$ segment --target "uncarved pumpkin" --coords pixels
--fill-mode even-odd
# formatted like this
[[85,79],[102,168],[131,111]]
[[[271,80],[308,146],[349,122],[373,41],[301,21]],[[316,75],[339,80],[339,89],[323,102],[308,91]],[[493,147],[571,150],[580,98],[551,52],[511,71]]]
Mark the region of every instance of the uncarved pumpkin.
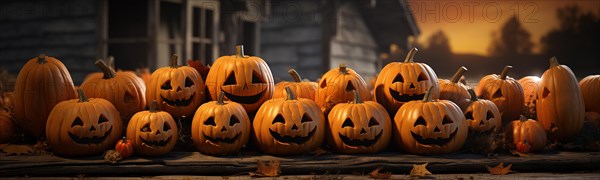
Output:
[[490,100],[495,103],[499,110],[502,116],[503,125],[508,123],[513,120],[518,118],[521,112],[524,103],[524,99],[523,90],[521,86],[518,81],[512,78],[507,76],[508,73],[512,66],[506,66],[500,75],[495,74],[484,76],[480,81],[476,89],[477,95],[481,98]]
[[522,86],[524,93],[524,105],[522,114],[529,118],[532,118],[537,119],[536,110],[537,101],[538,101],[537,93],[539,89],[540,78],[536,76],[527,76],[522,78],[518,81],[521,86]]
[[171,151],[177,143],[178,137],[178,128],[172,116],[168,112],[158,110],[157,101],[153,100],[149,106],[149,110],[136,113],[129,122],[127,129],[127,139],[131,140],[133,145],[134,151],[138,154],[146,156],[157,156],[165,154]]
[[468,91],[467,93],[467,86],[459,82],[460,79],[464,73],[468,69],[463,66],[461,66],[453,76],[450,80],[444,79],[440,79],[439,82],[440,91],[440,95],[439,99],[445,100],[449,100],[453,102],[459,106],[463,111],[469,104],[469,100],[470,96]]
[[521,116],[519,120],[512,121],[511,123],[506,126],[505,132],[507,139],[515,145],[520,152],[526,153],[530,151],[535,152],[539,151],[545,148],[547,143],[547,136],[543,126],[537,121],[531,119],[527,119],[525,116]]
[[332,69],[326,73],[322,76],[317,89],[315,97],[315,101],[321,108],[321,110],[327,114],[336,104],[352,101],[354,98],[353,91],[357,91],[363,100],[371,100],[371,94],[367,87],[367,85],[363,78],[357,73],[353,69],[349,68],[344,64],[340,64],[338,68]]
[[585,105],[586,112],[599,112],[600,114],[600,75],[591,75],[586,77],[579,82],[579,87],[581,91]]
[[132,143],[132,141],[127,139],[126,136],[123,136],[123,138],[117,142],[116,146],[115,147],[115,151],[119,153],[124,158],[130,157],[134,153],[134,149]]
[[139,68],[135,71],[137,76],[141,78],[144,82],[145,85],[148,86],[152,73],[149,69],[148,67],[141,67],[143,68]]
[[500,131],[502,127],[502,118],[498,109],[495,104],[491,101],[483,99],[478,99],[473,89],[469,89],[468,92],[470,95],[470,102],[463,112],[470,132],[483,133],[487,134],[492,133],[496,133]]
[[7,143],[14,139],[16,133],[16,129],[13,116],[12,116],[10,111],[9,109],[4,107],[0,107],[0,143]]
[[283,98],[287,96],[287,94],[285,88],[287,86],[289,86],[294,93],[298,98],[305,98],[310,99],[314,101],[315,99],[315,95],[317,88],[317,83],[315,82],[303,81],[302,80],[300,76],[295,69],[291,69],[287,71],[290,75],[294,80],[295,81],[290,82],[284,81],[276,84],[273,96],[274,100],[276,98]]

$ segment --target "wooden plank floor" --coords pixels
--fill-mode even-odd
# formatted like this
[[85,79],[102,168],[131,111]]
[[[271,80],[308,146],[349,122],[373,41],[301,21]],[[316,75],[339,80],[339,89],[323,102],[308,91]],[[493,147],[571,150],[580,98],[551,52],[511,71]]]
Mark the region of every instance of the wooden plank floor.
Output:
[[366,174],[377,167],[382,167],[384,171],[388,171],[399,174],[408,174],[414,164],[429,162],[428,169],[435,174],[454,173],[487,173],[485,165],[494,166],[500,162],[513,163],[512,170],[519,172],[597,172],[600,168],[600,153],[594,152],[559,152],[533,155],[526,157],[518,157],[503,155],[494,158],[490,158],[477,154],[460,153],[456,154],[432,156],[423,156],[402,154],[395,152],[386,152],[369,155],[348,155],[330,154],[319,156],[276,157],[264,155],[217,157],[204,155],[196,152],[173,152],[159,158],[131,157],[116,164],[111,164],[104,161],[101,156],[71,159],[49,155],[35,156],[0,156],[0,177],[15,176],[71,176],[81,174],[88,176],[125,176],[136,175],[143,176],[166,175],[231,175],[255,171],[257,160],[267,161],[276,159],[280,160],[282,173],[290,175],[299,174],[345,174],[362,173]]

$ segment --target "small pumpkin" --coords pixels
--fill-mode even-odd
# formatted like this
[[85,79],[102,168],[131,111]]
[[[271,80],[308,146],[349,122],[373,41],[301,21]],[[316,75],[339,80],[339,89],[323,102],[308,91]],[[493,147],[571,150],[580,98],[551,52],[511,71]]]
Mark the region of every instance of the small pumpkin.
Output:
[[320,146],[324,139],[326,122],[323,114],[316,103],[311,100],[303,98],[296,98],[291,88],[286,87],[287,98],[283,98],[268,100],[260,107],[255,117],[253,124],[254,136],[253,138],[259,150],[265,153],[275,155],[295,155],[308,152]]
[[529,118],[536,118],[536,105],[538,100],[537,93],[539,89],[540,78],[536,76],[527,76],[522,78],[518,81],[521,86],[522,86],[524,94],[524,105],[523,109],[522,114]]
[[464,73],[468,69],[463,66],[461,66],[453,76],[450,80],[444,79],[439,79],[440,94],[439,98],[445,100],[449,100],[453,102],[459,106],[464,111],[470,103],[469,101],[470,97],[469,92],[467,92],[468,87],[459,82],[460,79]]
[[367,87],[367,85],[363,78],[357,73],[353,69],[349,68],[344,64],[340,64],[338,68],[331,69],[331,70],[324,74],[318,84],[318,88],[316,92],[315,98],[315,102],[321,107],[321,110],[327,114],[336,104],[348,102],[353,100],[354,96],[353,91],[358,91],[358,93],[361,97],[361,99],[367,100],[371,99],[371,94]]
[[76,98],[76,94],[72,80],[68,70],[61,61],[53,57],[42,54],[37,57],[30,60],[23,66],[19,73],[15,83],[14,100],[14,111],[17,125],[26,133],[39,138],[45,134],[46,124],[48,117],[54,106],[62,101]]
[[0,107],[0,143],[7,143],[14,139],[14,137],[16,133],[16,129],[13,116],[11,114],[10,110],[4,107]]
[[419,49],[413,48],[408,53],[404,62],[393,62],[386,65],[381,71],[375,84],[375,93],[374,93],[376,101],[385,107],[389,113],[393,116],[402,105],[410,101],[423,99],[429,88],[433,88],[431,95],[433,99],[438,99],[440,95],[440,91],[437,76],[434,71],[429,65],[422,63],[414,62],[414,57]]
[[245,56],[242,44],[241,45],[236,46],[236,54],[229,56],[222,56],[215,61],[208,74],[206,79],[206,83],[212,99],[216,100],[221,91],[225,94],[226,99],[242,104],[248,113],[254,113],[262,104],[273,96],[274,84],[272,73],[265,61],[259,57],[253,56]]
[[464,115],[458,106],[452,102],[447,100],[432,99],[432,94],[434,87],[430,87],[429,91],[425,95],[423,100],[417,101],[411,101],[406,103],[399,109],[394,118],[393,132],[396,143],[400,148],[410,153],[424,155],[450,153],[459,150],[466,141],[468,132],[468,127]]
[[[192,116],[196,110],[205,100],[205,85],[199,73],[194,68],[187,66],[178,66],[178,55],[172,55],[171,60],[171,66],[160,68],[153,72],[150,81],[146,95],[146,99],[153,99],[157,101],[158,108],[159,108],[169,113],[176,118]],[[151,102],[147,102],[149,107]]]
[[505,67],[500,75],[495,74],[484,76],[480,81],[476,89],[477,95],[481,98],[490,100],[495,103],[499,110],[502,116],[503,124],[506,124],[513,120],[518,118],[521,113],[524,102],[523,90],[521,86],[518,81],[508,76],[507,75],[512,66],[505,66]]
[[530,119],[528,119],[524,116],[520,116],[519,120],[512,121],[511,123],[506,126],[505,134],[508,140],[510,140],[517,148],[521,152],[526,153],[530,151],[535,152],[540,151],[546,147],[547,141],[547,136],[543,126],[537,121]]
[[295,69],[291,69],[287,71],[295,81],[291,82],[284,81],[276,84],[273,96],[274,100],[276,98],[283,98],[287,96],[286,93],[285,87],[288,86],[291,88],[295,95],[299,98],[305,98],[310,99],[314,101],[315,99],[315,95],[317,88],[317,83],[315,82],[303,82],[300,76]]
[[107,100],[100,98],[87,98],[82,89],[78,89],[79,99],[73,99],[61,102],[54,107],[49,116],[46,126],[46,137],[50,146],[54,153],[62,156],[77,157],[100,154],[113,145],[118,141],[122,134],[122,122],[119,113],[113,105]]
[[585,105],[586,112],[600,112],[600,75],[591,75],[582,79],[578,84],[581,91],[582,95]]
[[585,106],[581,91],[580,91],[576,77],[568,66],[564,65],[560,65],[555,57],[550,58],[550,68],[544,72],[541,78],[538,94],[538,101],[536,109],[538,120],[543,126],[547,132],[552,134],[557,140],[564,141],[577,135],[583,127],[583,123],[585,115]]
[[227,155],[237,153],[248,142],[251,132],[251,122],[245,110],[242,105],[231,101],[224,101],[225,93],[220,93],[216,101],[213,101],[206,103],[199,107],[194,116],[192,122],[192,139],[198,150],[203,154],[216,155]]
[[483,99],[478,99],[473,89],[469,89],[468,92],[470,95],[470,104],[465,108],[464,113],[465,118],[470,132],[485,133],[485,134],[496,133],[500,131],[502,127],[502,119],[499,111],[495,104],[491,101]]
[[132,141],[134,151],[138,154],[148,156],[157,156],[165,154],[171,151],[177,143],[178,137],[178,128],[172,116],[168,112],[158,110],[158,104],[156,100],[153,100],[150,105],[149,110],[135,113],[129,122],[127,129],[126,138]]
[[349,103],[340,103],[333,107],[328,116],[327,144],[334,149],[339,152],[347,154],[366,153],[373,153],[378,152],[386,148],[390,141],[391,137],[391,120],[385,108],[379,104],[373,101],[367,101],[363,102],[357,92],[355,91],[354,101]]
[[120,154],[122,158],[126,158],[131,156],[132,154],[133,156],[134,151],[132,143],[132,141],[127,139],[126,136],[123,136],[123,138],[117,142],[116,146],[115,147],[115,152],[116,150]]

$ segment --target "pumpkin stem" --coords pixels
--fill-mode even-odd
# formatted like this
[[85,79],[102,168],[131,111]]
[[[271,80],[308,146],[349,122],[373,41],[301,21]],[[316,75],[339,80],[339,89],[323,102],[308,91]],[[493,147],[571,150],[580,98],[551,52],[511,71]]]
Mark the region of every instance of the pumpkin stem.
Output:
[[297,98],[289,86],[287,86],[285,87],[286,93],[287,95],[286,100],[297,100]]
[[290,68],[288,71],[288,72],[294,80],[296,82],[302,82],[302,80],[300,76],[295,69]]
[[218,105],[222,105],[226,104],[224,102],[224,98],[225,94],[222,92],[220,92],[217,98],[217,103]]
[[127,139],[126,136],[122,136],[122,143],[125,144],[127,143]]
[[112,56],[108,56],[106,62],[107,66],[113,69],[114,70],[115,70],[115,66],[114,57]]
[[237,45],[235,46],[236,50],[236,56],[237,58],[241,58],[245,57],[245,55],[243,45]]
[[339,67],[339,71],[343,74],[348,74],[347,68],[345,64],[340,64]]
[[470,95],[470,98],[471,102],[478,101],[478,98],[473,88],[469,88],[468,91]]
[[432,100],[432,95],[431,95],[433,90],[433,86],[429,88],[423,99],[423,102],[431,102]]
[[44,64],[46,61],[46,55],[44,54],[40,54],[38,57],[38,63],[40,64]]
[[450,81],[453,83],[458,83],[461,77],[464,73],[466,70],[467,72],[467,68],[463,66],[461,66],[452,77]]
[[178,66],[178,56],[175,54],[173,54],[171,58],[171,66],[170,64],[171,68],[177,68]]
[[363,103],[362,97],[361,99],[359,92],[358,94],[358,91],[354,90],[353,90],[354,100],[354,104],[359,104]]
[[154,113],[156,113],[158,108],[157,105],[157,101],[155,100],[153,100],[150,105],[149,110],[149,112]]
[[500,78],[501,80],[505,80],[507,76],[509,70],[512,69],[512,66],[505,66],[503,70],[500,75]]
[[550,68],[557,66],[561,65],[558,63],[560,62],[558,62],[556,57],[554,56],[550,58]]
[[104,75],[103,78],[105,79],[109,79],[115,77],[116,72],[106,64],[103,60],[100,59],[95,62],[95,65],[100,68]]
[[518,119],[522,122],[524,122],[528,120],[524,115],[520,115],[520,119]]
[[77,91],[79,98],[79,102],[88,102],[89,100],[88,98],[84,93],[82,89],[77,89]]
[[404,62],[407,63],[411,63],[415,61],[413,59],[416,54],[416,52],[419,50],[416,48],[414,48],[410,50],[407,55]]

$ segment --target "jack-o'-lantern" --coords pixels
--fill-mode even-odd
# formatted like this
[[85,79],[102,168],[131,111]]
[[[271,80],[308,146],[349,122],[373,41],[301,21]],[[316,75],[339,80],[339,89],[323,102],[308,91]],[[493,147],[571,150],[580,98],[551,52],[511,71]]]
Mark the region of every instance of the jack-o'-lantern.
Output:
[[463,112],[470,132],[482,133],[486,134],[495,133],[499,132],[502,127],[502,119],[499,111],[495,104],[491,101],[483,99],[478,99],[473,89],[469,89],[468,92],[470,95],[470,103]]
[[585,115],[585,107],[583,97],[578,85],[577,79],[569,67],[565,65],[560,65],[554,56],[550,61],[550,68],[543,73],[540,83],[538,93],[538,103],[536,108],[538,121],[542,124],[548,133],[557,138],[556,140],[565,141],[577,135],[583,127],[583,123]]
[[192,116],[196,110],[205,100],[205,85],[199,73],[194,68],[187,66],[179,66],[178,63],[177,55],[172,55],[171,60],[171,66],[160,68],[152,73],[146,95],[146,99],[152,99],[157,101],[157,106],[161,109],[171,114],[174,118],[187,117]]
[[357,91],[363,100],[371,100],[371,95],[366,83],[362,77],[352,69],[345,66],[345,64],[340,64],[339,68],[335,68],[330,70],[322,76],[317,89],[315,97],[315,101],[321,108],[321,110],[327,114],[335,105],[341,103],[345,103],[353,100],[354,96],[353,91]]
[[[450,101],[446,100],[432,100],[430,93],[426,93],[423,101],[411,101],[403,105],[398,111],[394,119],[393,132],[396,143],[402,149],[410,153],[423,155],[448,153],[456,151],[460,149],[467,139],[468,129],[463,113],[457,105]],[[433,91],[433,86],[429,91]]]
[[536,113],[536,105],[538,100],[537,96],[537,92],[539,88],[539,83],[541,79],[539,77],[535,76],[527,76],[522,78],[518,81],[522,88],[523,88],[524,96],[524,104],[522,112],[522,114],[529,118],[535,118],[535,120],[537,116]]
[[16,133],[16,129],[14,121],[14,119],[11,114],[11,113],[8,108],[2,107],[0,107],[0,143],[7,143],[14,139],[14,137]]
[[63,101],[55,106],[49,115],[46,127],[46,136],[48,143],[55,154],[63,156],[76,157],[100,154],[115,145],[122,135],[122,123],[118,110],[108,101],[101,98],[87,98],[81,89],[78,89],[79,99],[74,99]]
[[578,84],[581,91],[582,95],[585,105],[586,112],[596,112],[600,113],[600,75],[591,75],[582,79]]
[[303,82],[299,74],[293,69],[289,69],[288,72],[294,80],[295,81],[291,82],[284,81],[276,84],[273,96],[274,100],[276,98],[283,98],[287,96],[286,93],[285,87],[288,86],[291,88],[295,95],[299,98],[305,98],[313,100],[315,100],[315,95],[317,88],[317,83],[315,82]]
[[286,86],[287,97],[283,98],[268,100],[261,106],[256,115],[253,124],[254,135],[253,139],[256,143],[256,147],[261,151],[268,154],[277,155],[294,155],[308,152],[320,146],[324,139],[326,122],[323,114],[315,102],[311,100],[303,98],[296,98],[291,89]]
[[377,102],[384,106],[391,115],[397,112],[400,107],[407,102],[415,100],[422,100],[429,88],[433,87],[432,93],[431,95],[433,99],[438,99],[440,94],[438,80],[437,76],[431,67],[424,63],[414,62],[413,58],[418,50],[414,47],[408,53],[404,62],[394,62],[390,63],[383,68],[380,73],[375,84],[375,98]]
[[212,99],[216,100],[221,91],[225,94],[226,99],[239,103],[243,106],[248,113],[253,113],[266,101],[272,98],[274,86],[273,78],[269,67],[265,61],[259,57],[253,56],[245,56],[242,44],[241,45],[236,46],[236,54],[231,56],[222,56],[215,61],[208,74],[206,79],[206,83]]
[[225,155],[237,153],[249,140],[251,129],[251,122],[245,110],[242,105],[231,101],[224,101],[224,93],[221,92],[216,101],[206,103],[199,107],[194,116],[192,123],[192,139],[198,150],[203,154],[216,155]]
[[[547,136],[545,131],[542,125],[537,121],[530,119],[528,119],[524,116],[520,116],[520,119],[513,121],[506,126],[505,134],[507,139],[513,143],[517,148],[518,151],[526,153],[530,151],[533,152],[539,151],[545,148],[547,143]],[[523,147],[517,147],[521,145]]]
[[20,71],[15,83],[14,98],[14,111],[17,125],[26,133],[38,137],[45,135],[45,129],[48,116],[55,105],[62,101],[76,98],[76,94],[72,80],[69,72],[62,62],[53,57],[47,56],[42,54],[38,57],[32,59],[27,62]]
[[166,112],[157,110],[158,106],[157,100],[153,100],[151,103],[148,111],[142,111],[134,114],[129,123],[127,129],[126,138],[132,141],[134,151],[138,154],[148,156],[157,156],[165,154],[171,151],[174,147],[178,139],[178,128],[172,116]]
[[439,79],[440,95],[439,99],[445,100],[449,100],[453,102],[459,106],[464,111],[469,104],[469,100],[470,96],[468,91],[467,93],[467,86],[459,82],[460,79],[464,73],[467,69],[462,65],[453,76],[450,80],[443,79]]
[[338,152],[349,154],[364,153],[374,153],[382,150],[386,148],[391,138],[391,120],[385,108],[379,104],[373,101],[367,101],[363,102],[355,91],[355,101],[348,103],[341,103],[336,105],[330,112],[328,116],[328,120],[327,143]]
[[521,86],[518,81],[512,78],[507,76],[509,70],[512,69],[512,66],[506,66],[500,75],[495,74],[484,76],[480,81],[476,89],[477,95],[481,98],[490,100],[495,103],[499,110],[501,114],[503,122],[503,125],[508,123],[513,120],[518,118],[521,113],[524,102],[524,96],[523,90]]
[[145,98],[146,87],[142,80],[133,73],[129,72],[116,72],[103,61],[99,60],[94,63],[101,69],[103,73],[97,73],[93,74],[84,81],[80,87],[85,92],[87,96],[94,98],[102,98],[111,102],[117,109],[120,113],[121,118],[127,120],[135,113],[144,109],[146,104],[146,96]]

